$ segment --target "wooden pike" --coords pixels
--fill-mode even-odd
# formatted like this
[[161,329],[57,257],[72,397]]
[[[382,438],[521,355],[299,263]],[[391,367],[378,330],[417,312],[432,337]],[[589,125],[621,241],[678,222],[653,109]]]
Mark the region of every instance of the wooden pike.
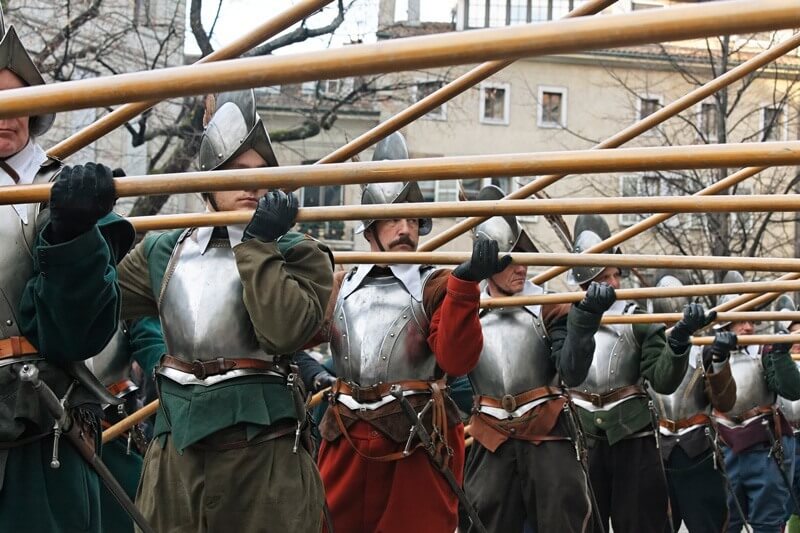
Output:
[[[102,438],[102,443],[105,444],[120,436],[126,431],[137,424],[154,415],[160,406],[160,400],[156,399],[132,414],[103,431]],[[327,388],[314,394],[308,403],[308,408],[313,408],[320,404],[324,398],[325,394],[331,389]]]
[[[752,73],[800,46],[800,33],[755,56],[633,124],[595,146],[594,149],[611,149],[616,148],[700,102],[720,90]],[[420,251],[432,251],[481,223],[485,219],[478,217],[473,217],[464,221],[457,223],[424,244]],[[564,172],[541,177],[506,196],[506,200],[521,199],[528,198],[565,177]],[[647,220],[653,225],[646,225],[642,222],[637,224],[639,233],[663,220],[657,219],[663,215],[654,215]],[[544,275],[540,275],[540,283],[551,279],[565,270],[552,269]],[[751,168],[739,173],[742,179],[759,172],[764,168]],[[713,194],[725,189],[712,187],[696,193],[698,195]],[[612,248],[613,243],[598,251]]]
[[[332,0],[302,0],[229,44],[198,60],[195,64],[208,63],[237,57],[326,6]],[[161,98],[149,101],[126,104],[99,119],[67,138],[48,150],[47,155],[53,159],[63,160],[88,145],[160,102]]]
[[[714,322],[736,322],[749,321],[753,322],[768,321],[800,321],[800,312],[788,312],[764,311],[762,312],[726,312],[718,313]],[[683,317],[683,313],[652,313],[650,314],[614,315],[604,315],[601,321],[604,324],[637,324],[660,323],[674,323],[678,321]]]
[[[316,164],[323,164],[345,162],[382,139],[406,126],[424,115],[512,64],[516,60],[494,60],[479,65],[393,116],[319,160]],[[617,2],[617,0],[591,0],[580,5],[568,13],[563,19],[592,15],[601,11]]]
[[[497,177],[537,174],[561,170],[571,173],[606,173],[624,171],[668,170],[707,168],[754,164],[765,166],[800,165],[800,141],[784,142],[629,148],[603,151],[589,150],[413,159],[409,160],[391,160],[307,166],[302,165],[281,167],[193,172],[115,178],[116,193],[119,198],[159,194],[173,194],[229,190],[290,188],[342,184],[361,184],[400,181],[451,180],[491,175]],[[48,183],[5,187],[0,188],[0,204],[45,202],[49,199],[49,190],[52,185]],[[532,205],[533,200],[520,200],[512,202],[500,200],[503,205]],[[569,202],[573,199],[535,200],[543,206],[553,202]],[[697,201],[700,206],[702,201],[693,196],[683,198],[687,204]],[[585,201],[601,202],[616,201],[608,198],[592,198]],[[628,197],[627,202],[636,203],[636,199]],[[607,212],[617,212],[606,206]],[[471,202],[484,205],[489,202]]]
[[[616,291],[617,300],[638,300],[660,298],[701,296],[727,294],[737,294],[749,292],[769,292],[773,291],[786,292],[800,290],[800,280],[794,281],[779,281],[690,285],[675,287],[654,287],[630,289],[620,289]],[[481,308],[497,308],[526,305],[570,303],[576,303],[581,301],[585,294],[584,290],[574,292],[489,298],[481,300]]]
[[735,0],[595,17],[583,17],[547,23],[407,38],[298,54],[238,59],[192,66],[117,75],[108,77],[8,90],[0,93],[0,119],[78,109],[89,108],[262,86],[364,75],[522,57],[565,53],[664,41],[673,41],[725,34],[742,34],[798,27],[800,23],[800,5],[794,0],[773,0],[766,2]]

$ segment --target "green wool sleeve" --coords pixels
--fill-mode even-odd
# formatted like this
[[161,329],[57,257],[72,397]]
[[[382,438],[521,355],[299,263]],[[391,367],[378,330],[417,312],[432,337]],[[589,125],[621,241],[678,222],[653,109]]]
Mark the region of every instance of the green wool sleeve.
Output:
[[119,281],[123,296],[122,307],[122,319],[133,319],[145,317],[158,317],[158,311],[157,302],[162,280],[173,250],[183,230],[176,230],[171,232],[155,233],[150,233],[121,261],[118,267]]
[[133,358],[142,368],[146,375],[150,375],[158,363],[162,355],[166,354],[166,349],[159,319],[155,317],[144,317],[130,322],[129,333],[129,341]]
[[568,315],[559,318],[548,328],[551,340],[551,356],[562,379],[569,388],[579,385],[585,380],[592,363],[595,346],[594,336],[599,327],[602,316],[597,314],[585,311],[574,305],[570,309]]
[[789,352],[782,350],[771,350],[764,354],[762,359],[766,380],[770,389],[780,396],[785,398],[791,401],[800,400],[800,373]]
[[20,305],[20,330],[48,360],[58,363],[83,360],[95,355],[109,342],[117,327],[120,308],[120,293],[114,263],[114,257],[106,241],[97,226],[67,242],[51,245],[46,238],[49,224],[45,224],[33,244],[34,275],[27,283]]
[[332,264],[327,247],[313,239],[301,236],[297,238],[292,237],[290,245],[272,242],[268,243],[252,239],[233,248],[243,288],[244,301],[260,344],[268,354],[282,354],[296,352],[310,340],[321,327],[333,284]]
[[679,354],[674,353],[667,342],[665,332],[665,326],[661,324],[637,324],[633,326],[635,336],[640,343],[642,356],[640,366],[641,375],[647,380],[655,391],[661,394],[672,394],[680,384],[687,370],[690,348]]

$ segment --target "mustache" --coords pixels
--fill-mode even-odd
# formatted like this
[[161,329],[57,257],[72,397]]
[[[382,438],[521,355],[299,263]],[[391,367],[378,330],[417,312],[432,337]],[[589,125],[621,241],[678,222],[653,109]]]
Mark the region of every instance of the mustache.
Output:
[[405,244],[416,249],[417,243],[407,236],[402,236],[395,240],[390,243],[389,248],[396,246]]

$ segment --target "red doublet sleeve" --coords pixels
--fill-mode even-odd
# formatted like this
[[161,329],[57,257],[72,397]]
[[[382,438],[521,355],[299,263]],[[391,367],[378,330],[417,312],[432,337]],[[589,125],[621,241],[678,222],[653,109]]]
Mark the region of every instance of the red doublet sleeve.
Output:
[[428,339],[428,343],[436,358],[439,367],[450,376],[464,376],[476,366],[483,346],[483,339],[479,316],[479,307],[480,291],[478,282],[464,281],[450,274],[447,280],[446,292],[443,299],[432,315]]

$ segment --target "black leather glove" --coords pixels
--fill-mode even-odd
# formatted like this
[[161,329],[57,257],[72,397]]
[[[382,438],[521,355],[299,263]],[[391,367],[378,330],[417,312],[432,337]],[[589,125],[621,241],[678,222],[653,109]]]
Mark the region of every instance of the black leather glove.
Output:
[[483,239],[476,239],[473,244],[473,247],[471,259],[459,265],[453,270],[452,274],[461,280],[478,282],[488,278],[497,273],[501,272],[510,264],[512,259],[510,255],[499,258],[499,249],[498,244],[495,240]]
[[674,353],[681,354],[689,347],[692,334],[708,325],[716,318],[717,312],[712,310],[707,315],[703,306],[697,303],[691,303],[684,307],[683,318],[673,327],[668,340],[670,347]]
[[322,371],[317,374],[313,377],[312,388],[312,392],[315,393],[330,387],[336,382],[337,378],[331,374],[327,371]]
[[280,190],[267,192],[259,201],[254,214],[244,231],[243,241],[255,238],[264,242],[273,242],[286,233],[294,225],[299,206],[298,198],[292,193],[287,194]]
[[[793,344],[789,342],[785,343],[778,342],[773,344],[770,351],[771,353],[776,354],[788,355],[791,351],[792,346]],[[782,332],[778,334],[783,335],[789,334],[788,331],[784,333]]]
[[90,230],[98,220],[110,212],[115,202],[116,196],[114,183],[111,169],[101,164],[88,163],[85,165],[67,166],[62,169],[51,189],[49,206],[50,210],[50,238],[56,243],[67,242]]
[[604,283],[591,282],[582,301],[577,304],[580,309],[597,315],[601,315],[611,307],[616,300],[615,290],[611,285]]
[[738,341],[737,336],[735,333],[728,331],[720,331],[715,334],[714,340],[709,349],[712,356],[712,362],[721,363],[728,359],[730,352],[736,348]]

